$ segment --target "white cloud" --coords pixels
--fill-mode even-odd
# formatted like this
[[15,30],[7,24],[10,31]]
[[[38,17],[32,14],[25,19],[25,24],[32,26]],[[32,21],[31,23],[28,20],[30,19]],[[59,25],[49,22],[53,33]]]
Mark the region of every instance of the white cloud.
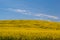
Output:
[[50,15],[42,14],[36,14],[33,16],[44,17],[56,19],[59,19],[59,17]]
[[34,16],[40,17],[44,18],[43,17],[55,19],[59,19],[59,17],[50,15],[45,14],[41,13],[37,14],[38,13],[34,14],[31,14],[33,13],[28,11],[28,10],[17,9],[11,8],[6,9],[8,10],[20,13],[22,14]]
[[31,12],[29,12],[26,10],[18,9],[8,8],[8,10],[20,13],[28,15],[31,15]]

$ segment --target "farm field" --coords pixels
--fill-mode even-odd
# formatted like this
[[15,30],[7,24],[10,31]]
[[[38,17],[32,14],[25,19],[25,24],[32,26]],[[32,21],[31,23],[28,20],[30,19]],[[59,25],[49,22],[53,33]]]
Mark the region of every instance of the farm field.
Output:
[[60,22],[54,22],[50,21],[38,20],[1,20],[0,23],[0,40],[60,40]]

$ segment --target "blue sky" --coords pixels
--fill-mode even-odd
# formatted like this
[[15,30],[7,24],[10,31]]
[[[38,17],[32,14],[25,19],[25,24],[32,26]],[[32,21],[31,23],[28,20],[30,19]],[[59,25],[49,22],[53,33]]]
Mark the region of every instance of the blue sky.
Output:
[[60,0],[0,0],[0,20],[5,20],[9,19],[7,20],[12,19],[34,19],[41,20],[39,19],[44,20],[54,20],[59,21],[60,19]]

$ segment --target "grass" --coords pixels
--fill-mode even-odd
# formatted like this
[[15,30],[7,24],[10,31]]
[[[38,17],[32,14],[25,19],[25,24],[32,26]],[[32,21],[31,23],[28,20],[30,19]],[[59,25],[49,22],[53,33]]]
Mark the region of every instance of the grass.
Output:
[[1,29],[0,34],[1,39],[0,37],[0,39],[7,40],[48,40],[59,39],[60,37],[60,30],[48,30],[44,29],[32,28],[21,28],[9,27],[4,27],[6,28],[1,28],[0,31]]
[[2,20],[4,21],[0,21],[0,40],[60,40],[60,24],[59,26],[60,23],[59,22],[55,22],[45,21],[39,20],[41,21],[37,20]]

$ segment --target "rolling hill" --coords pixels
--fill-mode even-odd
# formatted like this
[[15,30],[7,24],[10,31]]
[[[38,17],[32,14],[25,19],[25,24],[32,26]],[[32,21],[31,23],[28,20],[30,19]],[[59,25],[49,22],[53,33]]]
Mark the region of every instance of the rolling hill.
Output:
[[60,40],[60,22],[55,22],[42,20],[0,20],[0,40]]
[[60,22],[54,22],[50,21],[38,20],[0,20],[0,27],[18,27],[22,28],[20,27],[24,28],[28,27],[29,28],[36,28],[49,29],[53,29],[60,30]]

